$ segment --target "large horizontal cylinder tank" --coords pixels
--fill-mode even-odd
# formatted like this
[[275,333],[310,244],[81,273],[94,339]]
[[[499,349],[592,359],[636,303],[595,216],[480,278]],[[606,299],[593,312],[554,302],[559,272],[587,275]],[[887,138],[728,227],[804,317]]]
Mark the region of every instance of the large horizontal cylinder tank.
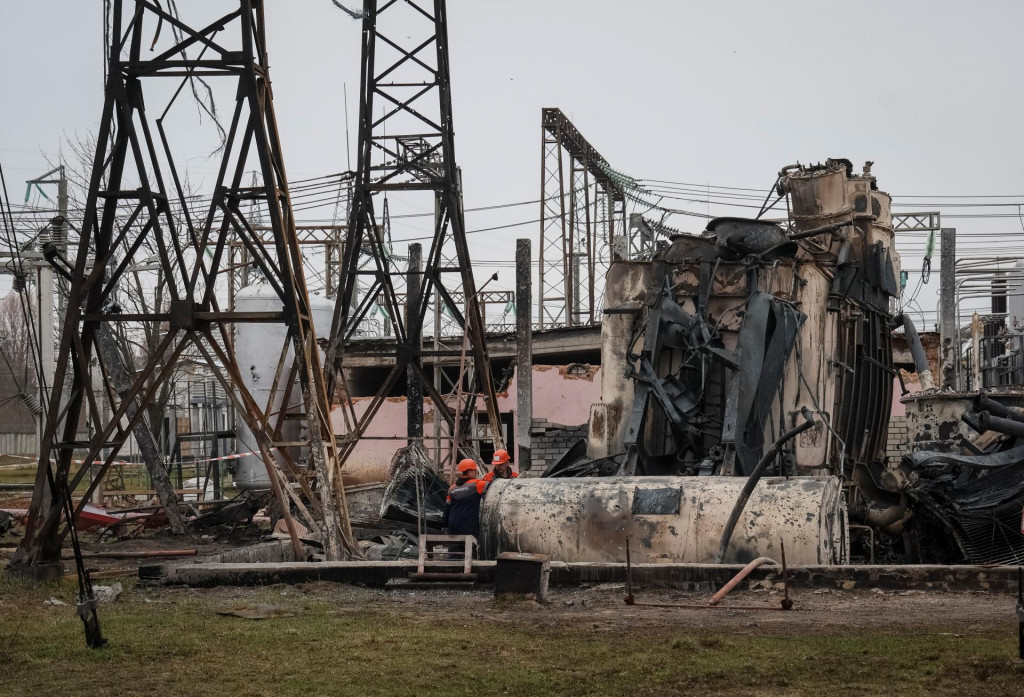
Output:
[[[642,477],[515,479],[493,481],[481,505],[481,543],[484,556],[491,559],[501,552],[516,551],[549,555],[555,561],[624,563],[627,536],[633,563],[714,563],[723,530],[746,479],[735,477],[690,477],[648,476]],[[785,543],[787,563],[798,566],[848,562],[847,517],[839,481],[836,477],[763,478],[754,489],[737,524],[724,561],[728,563],[744,563],[762,555],[781,561],[780,541]]]
[[[258,405],[265,406],[268,402],[287,333],[286,325],[279,323],[235,323],[234,348],[244,384]],[[233,478],[235,487],[241,489],[265,490],[270,488],[270,481],[255,439],[240,413],[236,411],[235,425],[238,452],[256,452],[237,459]],[[235,309],[240,312],[280,312],[284,309],[281,299],[269,284],[256,284],[240,289],[235,296]],[[309,299],[317,336],[325,336],[330,328],[333,316],[333,302],[312,294]],[[286,419],[282,428],[284,440],[292,442],[306,436],[299,432],[298,420]],[[281,406],[284,388],[281,384],[270,411],[274,419]],[[302,397],[301,389],[292,389],[292,409],[297,411]],[[307,449],[292,448],[289,453],[297,460],[304,459]],[[294,352],[289,348],[284,374],[288,372]]]

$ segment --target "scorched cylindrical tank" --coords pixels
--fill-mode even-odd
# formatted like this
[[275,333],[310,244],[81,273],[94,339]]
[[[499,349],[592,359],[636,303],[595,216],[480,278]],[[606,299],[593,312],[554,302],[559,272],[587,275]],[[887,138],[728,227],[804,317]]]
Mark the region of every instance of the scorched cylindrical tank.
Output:
[[[714,563],[724,527],[746,479],[738,477],[644,477],[515,479],[492,481],[481,506],[481,543],[484,556],[491,559],[501,552],[516,551],[550,555],[554,561],[624,563],[627,536],[633,562]],[[832,477],[763,478],[755,488],[736,527],[724,562],[744,563],[762,555],[781,560],[780,541],[785,543],[787,562],[796,565],[845,563],[848,559],[846,510],[838,478]]]
[[[237,363],[241,371],[243,382],[261,409],[267,405],[288,329],[281,323],[237,323],[235,327],[234,346]],[[238,458],[235,465],[234,482],[236,488],[262,490],[270,488],[270,482],[255,439],[241,415],[236,411],[235,426],[238,451],[256,453]],[[235,309],[240,312],[282,312],[283,306],[281,299],[269,284],[256,284],[240,289],[235,296]],[[334,303],[319,296],[310,295],[310,305],[318,337],[325,336],[331,327]],[[297,441],[306,434],[299,432],[299,421],[286,418],[282,428],[284,441]],[[284,390],[283,384],[278,391],[270,412],[274,419],[280,409]],[[291,455],[298,460],[304,459],[307,449],[292,448]],[[286,378],[294,354],[290,346],[283,373]],[[301,390],[293,389],[291,398],[296,408],[301,398]]]

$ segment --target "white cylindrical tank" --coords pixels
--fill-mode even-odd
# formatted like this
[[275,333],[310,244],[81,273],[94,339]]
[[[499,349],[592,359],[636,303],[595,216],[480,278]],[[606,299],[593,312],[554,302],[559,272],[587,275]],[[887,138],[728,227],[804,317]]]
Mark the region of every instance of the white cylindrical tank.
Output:
[[[493,481],[481,505],[481,546],[485,558],[493,558],[500,552],[515,551],[550,555],[554,561],[624,563],[626,537],[630,540],[631,559],[637,563],[714,563],[725,526],[746,479],[739,477],[642,477],[517,479]],[[739,520],[725,558],[725,563],[744,563],[762,555],[781,561],[780,541],[785,543],[787,562],[794,565],[812,565],[848,562],[847,516],[838,478],[832,477],[762,478],[752,493]]]
[[[261,409],[265,407],[269,398],[281,353],[287,334],[287,328],[281,323],[236,323],[234,337],[235,356],[242,374],[243,382]],[[235,425],[238,452],[253,452],[257,454],[244,456],[236,460],[234,483],[236,488],[262,490],[270,488],[270,481],[255,439],[240,413],[236,412]],[[241,312],[279,312],[284,308],[281,299],[269,284],[257,284],[240,289],[235,296],[235,310]],[[321,296],[311,295],[309,301],[318,338],[329,332],[333,316],[333,303]],[[286,419],[282,428],[284,440],[295,441],[306,434],[300,433],[299,422],[293,419]],[[284,391],[283,385],[279,388],[271,410],[272,415],[280,410]],[[298,461],[306,458],[306,448],[290,449],[291,455]],[[300,408],[301,390],[296,387],[292,392],[293,408]],[[288,374],[294,353],[289,345],[284,371]]]

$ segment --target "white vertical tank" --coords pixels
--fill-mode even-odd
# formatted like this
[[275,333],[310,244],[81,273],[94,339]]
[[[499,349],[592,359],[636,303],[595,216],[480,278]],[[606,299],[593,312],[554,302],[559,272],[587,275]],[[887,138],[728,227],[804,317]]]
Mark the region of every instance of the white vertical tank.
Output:
[[[269,398],[283,345],[287,335],[287,328],[281,323],[236,323],[234,332],[235,356],[242,375],[243,382],[261,409],[265,407]],[[255,452],[235,460],[234,485],[238,489],[261,490],[270,489],[270,480],[255,439],[240,413],[236,411],[235,428],[238,453]],[[245,287],[237,292],[235,298],[235,310],[241,312],[281,312],[284,304],[270,285],[265,283]],[[314,324],[318,338],[327,337],[333,318],[333,303],[322,296],[310,295],[310,304]],[[283,440],[294,441],[305,437],[296,420],[285,419],[282,429]],[[270,410],[274,415],[281,409],[284,390],[282,385]],[[289,449],[291,454],[297,461],[305,461],[308,448]],[[291,397],[293,407],[299,405],[301,391],[296,385]],[[289,345],[284,371],[289,370],[294,353]]]

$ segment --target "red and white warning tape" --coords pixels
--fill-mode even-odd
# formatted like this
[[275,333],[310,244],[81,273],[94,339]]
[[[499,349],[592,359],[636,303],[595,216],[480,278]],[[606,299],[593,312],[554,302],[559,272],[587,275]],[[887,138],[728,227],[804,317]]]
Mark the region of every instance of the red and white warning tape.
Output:
[[[252,455],[259,455],[259,453],[253,452],[230,454],[211,458],[192,460],[188,460],[185,464],[192,465],[199,464],[203,464],[208,462],[235,459]],[[110,463],[113,465],[137,465],[141,466],[145,463],[135,463],[124,460],[117,460]],[[11,464],[9,465],[0,465],[0,469],[17,469],[24,468],[26,465],[18,464]],[[37,459],[32,456],[12,456],[5,457],[16,457],[23,458],[29,461],[34,461]],[[94,460],[93,464],[98,465],[102,465],[104,460]],[[71,460],[75,464],[83,464],[85,460]]]
[[[215,461],[235,459],[251,455],[256,455],[259,453],[250,452],[246,453],[230,454],[211,458],[192,460],[188,460],[185,464],[191,465],[200,464]],[[141,465],[145,463],[134,463],[123,460],[118,461],[113,461],[111,465],[132,465],[130,464]],[[102,465],[104,461],[100,460],[94,460],[92,464]],[[72,462],[76,464],[83,464],[85,460],[73,460]]]

